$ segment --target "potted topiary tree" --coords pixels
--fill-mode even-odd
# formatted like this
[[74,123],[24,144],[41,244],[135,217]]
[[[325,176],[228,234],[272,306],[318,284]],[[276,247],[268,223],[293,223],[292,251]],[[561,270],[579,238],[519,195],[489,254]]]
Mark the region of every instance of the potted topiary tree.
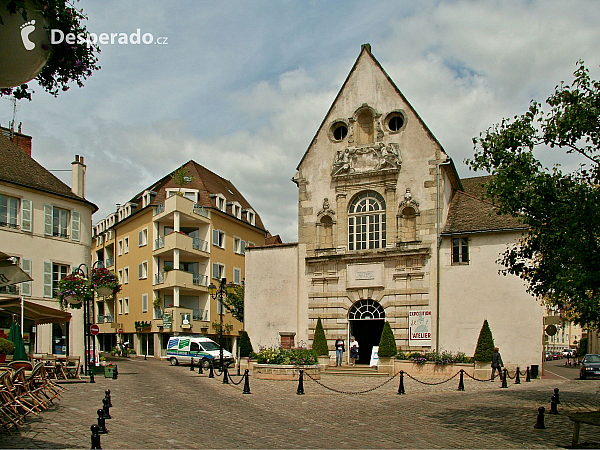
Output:
[[0,363],[4,363],[6,360],[6,355],[8,355],[12,354],[15,348],[15,346],[13,342],[9,340],[4,338],[0,338]]
[[390,324],[386,321],[383,328],[379,344],[378,355],[378,371],[382,372],[386,372],[391,375],[393,371],[393,363],[392,359],[397,353],[397,348],[394,336]]
[[480,379],[491,379],[491,366],[492,356],[494,352],[494,342],[491,330],[487,321],[485,319],[480,332],[474,356],[475,366],[474,377]]
[[319,364],[323,370],[329,365],[330,361],[329,350],[325,334],[320,317],[318,319],[315,330],[313,341],[313,348],[316,352],[318,356]]

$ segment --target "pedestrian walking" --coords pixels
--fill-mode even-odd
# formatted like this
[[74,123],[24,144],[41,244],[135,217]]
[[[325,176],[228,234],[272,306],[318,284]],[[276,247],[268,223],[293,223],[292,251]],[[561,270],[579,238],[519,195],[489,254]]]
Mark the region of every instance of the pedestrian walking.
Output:
[[343,338],[342,340],[342,336],[338,336],[338,338],[335,342],[336,358],[336,366],[341,366],[343,362],[343,354],[345,351],[345,344]]
[[129,345],[129,341],[125,341],[123,345],[123,352],[125,357],[129,357],[128,354]]
[[359,358],[359,352],[358,354],[359,345],[357,341],[355,340],[354,336],[351,336],[350,349],[350,353],[351,365],[354,366],[357,359],[358,360]]
[[493,382],[496,370],[498,371],[501,380],[502,378],[502,372],[503,362],[501,356],[499,352],[499,348],[495,346],[494,350],[494,354],[492,356],[492,361],[491,365],[492,369],[492,380]]

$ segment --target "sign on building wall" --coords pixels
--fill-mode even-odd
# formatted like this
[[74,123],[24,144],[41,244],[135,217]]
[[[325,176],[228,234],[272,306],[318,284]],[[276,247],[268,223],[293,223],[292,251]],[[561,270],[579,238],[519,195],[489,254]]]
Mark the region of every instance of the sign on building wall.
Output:
[[431,346],[431,325],[432,319],[431,310],[411,310],[409,313],[409,346]]
[[172,315],[170,314],[164,314],[163,317],[163,328],[167,329],[171,329],[172,325]]

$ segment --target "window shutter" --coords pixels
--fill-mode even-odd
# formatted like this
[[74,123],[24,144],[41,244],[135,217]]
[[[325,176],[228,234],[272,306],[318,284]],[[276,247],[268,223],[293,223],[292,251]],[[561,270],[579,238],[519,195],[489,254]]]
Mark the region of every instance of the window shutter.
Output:
[[243,239],[241,242],[241,254],[245,254],[246,243]]
[[219,231],[214,229],[213,230],[213,244],[218,246],[219,244]]
[[[24,296],[31,296],[31,281],[27,281],[29,282],[24,282],[20,284],[21,288],[21,294]],[[21,263],[22,270],[30,276],[31,276],[31,260],[29,259],[23,259],[22,258]]]
[[148,294],[143,294],[142,297],[142,312],[147,312],[148,310]]
[[139,279],[142,279],[143,268],[143,264],[139,264]]
[[43,297],[53,297],[52,286],[52,262],[44,261],[43,264]]
[[21,229],[24,231],[31,231],[31,201],[26,199],[21,199]]
[[240,284],[241,282],[241,270],[239,269],[234,269],[234,283],[236,284]]
[[143,244],[143,231],[140,231],[138,234],[138,246],[142,246]]
[[80,213],[76,211],[72,211],[71,214],[71,240],[75,241],[79,241],[80,239]]
[[53,206],[51,205],[44,205],[44,234],[52,236],[53,232]]
[[212,266],[212,277],[218,279],[219,277],[219,266],[217,263],[213,263]]

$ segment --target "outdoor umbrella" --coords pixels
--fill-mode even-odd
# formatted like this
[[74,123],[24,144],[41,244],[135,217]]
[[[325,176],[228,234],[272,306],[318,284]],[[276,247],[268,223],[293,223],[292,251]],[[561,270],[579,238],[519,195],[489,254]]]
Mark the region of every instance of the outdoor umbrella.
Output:
[[15,322],[13,322],[10,329],[8,339],[14,343],[15,348],[13,355],[13,361],[26,361],[28,360],[19,324]]

